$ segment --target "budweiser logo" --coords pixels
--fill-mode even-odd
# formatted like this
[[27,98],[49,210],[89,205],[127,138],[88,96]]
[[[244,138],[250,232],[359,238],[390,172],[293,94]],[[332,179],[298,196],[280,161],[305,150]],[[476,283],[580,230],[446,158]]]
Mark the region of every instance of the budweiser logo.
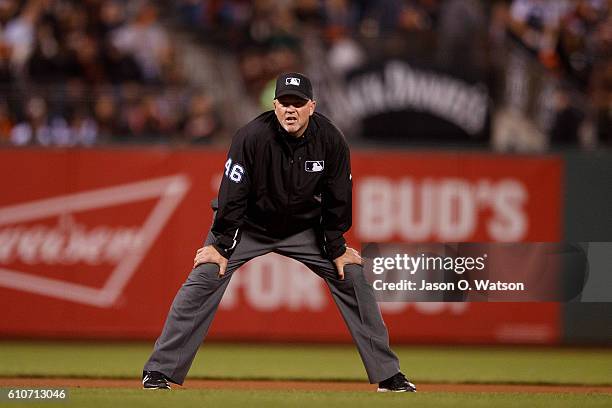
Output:
[[117,264],[132,251],[137,250],[142,244],[142,237],[139,230],[135,228],[115,228],[104,226],[98,226],[91,228],[77,222],[71,214],[59,216],[56,226],[35,225],[28,227],[10,227],[0,229],[0,264],[9,264],[15,262],[20,262],[28,264],[67,265],[82,263],[93,265],[104,263]]
[[[188,178],[184,174],[71,194],[0,208],[0,286],[100,307],[111,307],[115,302],[189,188]],[[146,200],[157,200],[141,226],[110,226],[102,223],[91,226],[77,221],[77,214]],[[105,265],[111,268],[101,287],[72,282],[38,274],[11,269],[14,264],[43,266],[44,271],[60,270],[66,266],[81,267]],[[51,224],[35,223],[35,221],[50,218],[56,221]]]

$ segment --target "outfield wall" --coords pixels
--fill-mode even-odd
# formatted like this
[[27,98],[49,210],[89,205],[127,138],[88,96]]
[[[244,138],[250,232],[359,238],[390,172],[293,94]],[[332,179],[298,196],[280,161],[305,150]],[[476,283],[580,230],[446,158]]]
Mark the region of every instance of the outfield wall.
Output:
[[[151,339],[158,335],[172,298],[190,270],[195,249],[199,247],[209,228],[212,214],[209,203],[215,195],[225,162],[224,151],[141,148],[133,149],[0,149],[0,305],[9,312],[0,322],[0,337]],[[347,238],[354,247],[361,242],[510,241],[559,241],[568,223],[563,216],[568,188],[565,175],[566,161],[561,156],[509,156],[475,153],[384,152],[355,151],[352,155],[354,190],[354,226]],[[322,282],[302,265],[276,255],[270,255],[252,261],[234,275],[209,336],[215,339],[344,342],[351,339]],[[562,307],[555,303],[429,303],[397,304],[381,304],[393,342],[450,343],[524,343],[557,344],[565,338]]]

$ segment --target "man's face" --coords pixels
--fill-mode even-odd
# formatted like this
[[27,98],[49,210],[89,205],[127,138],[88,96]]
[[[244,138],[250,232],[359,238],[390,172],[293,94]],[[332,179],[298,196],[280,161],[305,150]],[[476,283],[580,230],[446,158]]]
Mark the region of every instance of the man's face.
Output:
[[309,118],[314,112],[316,104],[316,101],[303,99],[297,96],[291,95],[286,95],[280,97],[274,101],[275,114],[280,124],[287,132],[293,136],[298,137],[302,136],[308,124]]

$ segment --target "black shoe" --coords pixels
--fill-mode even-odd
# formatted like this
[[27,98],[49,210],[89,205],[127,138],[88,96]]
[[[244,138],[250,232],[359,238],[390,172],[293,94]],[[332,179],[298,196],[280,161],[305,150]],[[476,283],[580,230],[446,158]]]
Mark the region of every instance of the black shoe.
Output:
[[378,387],[377,392],[417,392],[416,386],[407,379],[403,373],[399,372],[393,376],[379,383]]
[[170,384],[167,378],[162,373],[155,371],[143,371],[143,377],[142,381],[144,389],[171,389]]

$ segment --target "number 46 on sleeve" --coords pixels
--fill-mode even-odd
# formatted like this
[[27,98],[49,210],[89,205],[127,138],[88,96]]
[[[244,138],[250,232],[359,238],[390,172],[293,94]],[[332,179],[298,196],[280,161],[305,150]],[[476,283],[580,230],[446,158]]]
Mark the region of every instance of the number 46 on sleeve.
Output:
[[236,183],[240,183],[242,181],[245,171],[242,165],[235,163],[232,167],[232,159],[229,157],[225,164],[225,176],[229,177],[230,180]]

